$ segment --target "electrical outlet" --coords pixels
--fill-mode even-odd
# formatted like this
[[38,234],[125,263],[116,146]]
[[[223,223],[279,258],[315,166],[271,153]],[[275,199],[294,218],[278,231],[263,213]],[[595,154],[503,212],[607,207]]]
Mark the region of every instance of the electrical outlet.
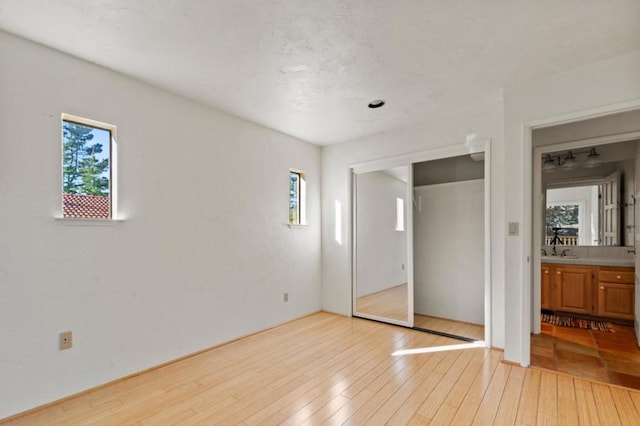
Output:
[[67,331],[65,332],[61,332],[59,335],[59,349],[61,350],[70,349],[72,346],[72,333],[71,331]]
[[283,298],[284,302],[288,302],[288,292],[285,292],[283,296]]

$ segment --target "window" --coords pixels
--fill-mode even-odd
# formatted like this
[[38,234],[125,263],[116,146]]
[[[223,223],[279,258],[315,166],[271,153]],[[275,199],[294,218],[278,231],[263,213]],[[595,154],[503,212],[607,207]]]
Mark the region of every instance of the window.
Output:
[[546,193],[545,230],[545,244],[578,245],[598,245],[599,238],[599,214],[600,206],[598,185],[576,185],[574,186],[547,189]]
[[576,245],[578,242],[578,237],[580,229],[580,216],[581,212],[578,204],[559,204],[551,203],[547,205],[546,214],[546,236],[545,240],[550,244],[561,244]]
[[304,172],[292,169],[289,173],[289,225],[306,225],[306,207],[305,203],[306,193],[306,181]]
[[116,210],[115,195],[115,126],[64,114],[62,118],[62,209],[64,218],[107,219],[112,219]]

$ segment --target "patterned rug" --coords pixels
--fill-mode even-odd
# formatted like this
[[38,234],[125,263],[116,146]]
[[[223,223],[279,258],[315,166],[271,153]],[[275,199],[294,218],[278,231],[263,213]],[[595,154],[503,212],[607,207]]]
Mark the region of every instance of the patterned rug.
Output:
[[557,315],[547,314],[541,314],[541,321],[544,322],[559,326],[598,330],[606,332],[614,332],[610,324],[604,321],[596,320],[589,320]]

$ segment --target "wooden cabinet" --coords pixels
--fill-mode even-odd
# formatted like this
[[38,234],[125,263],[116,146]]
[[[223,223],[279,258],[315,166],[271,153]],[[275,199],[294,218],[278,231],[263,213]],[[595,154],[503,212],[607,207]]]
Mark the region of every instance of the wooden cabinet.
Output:
[[541,308],[554,311],[583,314],[615,319],[634,320],[635,295],[634,278],[634,267],[616,267],[558,264],[542,264],[541,269]]
[[554,290],[555,296],[554,305],[554,309],[567,312],[586,314],[591,314],[593,311],[592,284],[593,272],[592,267],[586,267],[571,265],[559,265],[555,267],[555,277]]
[[632,268],[609,268],[601,267],[598,274],[597,307],[597,315],[605,317],[630,320],[634,320],[634,295],[635,291],[634,284],[634,273]]
[[552,283],[553,277],[552,273],[554,269],[548,265],[542,265],[541,278],[541,308],[543,309],[552,310],[551,295]]

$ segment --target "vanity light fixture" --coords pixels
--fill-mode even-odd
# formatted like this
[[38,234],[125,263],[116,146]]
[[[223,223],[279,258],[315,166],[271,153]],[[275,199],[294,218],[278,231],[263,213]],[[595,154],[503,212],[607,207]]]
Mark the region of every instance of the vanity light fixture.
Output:
[[[555,155],[547,154],[543,157],[542,166],[542,172],[551,172],[560,169],[567,171],[568,170],[573,170],[580,167],[591,168],[600,166],[603,162],[596,150],[596,148],[590,148],[590,150],[572,151],[568,151],[565,155],[559,154]],[[580,161],[575,157],[583,154],[587,154],[587,159],[583,162]]]
[[602,159],[600,158],[600,154],[597,153],[595,148],[591,148],[590,152],[588,155],[587,159],[582,167],[589,168],[597,167],[602,163]]
[[573,156],[572,151],[569,151],[563,162],[560,166],[562,169],[567,170],[572,170],[578,167],[578,163],[575,157]]
[[542,170],[545,172],[549,172],[554,170],[557,168],[556,159],[554,158],[549,154],[547,154],[543,162],[542,166]]

